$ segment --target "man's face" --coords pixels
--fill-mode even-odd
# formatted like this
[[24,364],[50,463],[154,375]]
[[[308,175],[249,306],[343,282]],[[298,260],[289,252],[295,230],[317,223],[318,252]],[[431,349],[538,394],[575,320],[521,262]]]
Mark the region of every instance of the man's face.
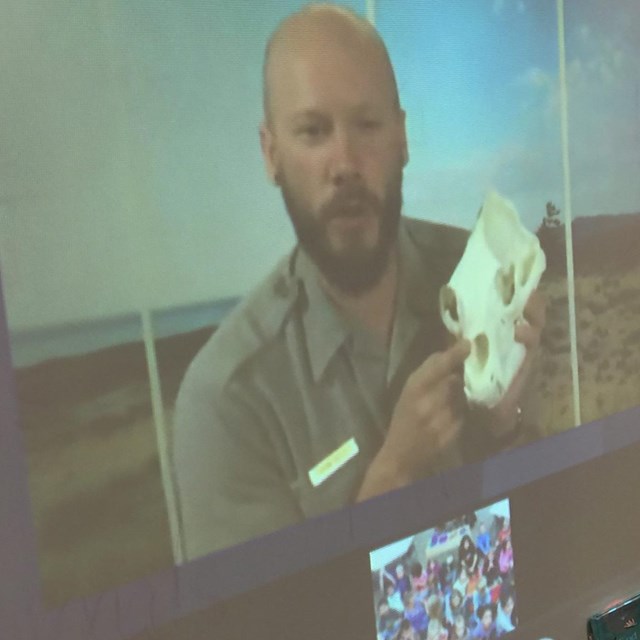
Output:
[[270,78],[271,124],[261,130],[262,143],[268,170],[281,189],[288,212],[299,240],[329,283],[346,293],[359,294],[371,288],[382,276],[395,241],[401,206],[402,169],[407,159],[403,112],[397,108],[387,70],[381,63],[380,52],[369,43],[352,43],[328,36],[317,43],[312,37],[273,55]]

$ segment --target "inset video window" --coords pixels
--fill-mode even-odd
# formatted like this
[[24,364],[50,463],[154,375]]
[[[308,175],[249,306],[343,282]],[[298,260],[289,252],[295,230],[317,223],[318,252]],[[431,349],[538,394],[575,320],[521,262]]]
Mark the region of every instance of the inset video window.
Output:
[[[368,49],[343,49],[332,28],[313,41],[299,37],[320,69],[336,54],[326,79],[331,92],[302,81],[291,89],[283,53],[270,96],[263,88],[264,48],[281,21],[304,8],[304,0],[240,4],[192,0],[176,3],[87,1],[81,13],[63,3],[31,0],[32,11],[11,13],[4,42],[9,62],[1,131],[0,256],[13,362],[46,601],[56,605],[221,550],[459,466],[575,425],[575,372],[569,357],[577,352],[565,244],[568,230],[563,217],[572,206],[578,341],[583,422],[637,404],[639,398],[638,135],[638,5],[626,0],[607,13],[602,0],[571,4],[561,24],[554,1],[367,2],[354,0],[334,4],[362,29],[373,23],[390,57],[394,83]],[[458,262],[486,192],[493,188],[511,200],[525,228],[539,239],[547,264],[539,286],[547,298],[546,322],[540,322],[538,360],[502,409],[477,420],[458,385],[464,350],[455,351],[451,371],[438,372],[440,404],[447,426],[431,411],[435,437],[428,444],[411,440],[426,429],[397,430],[396,409],[403,403],[420,416],[420,398],[400,403],[411,376],[433,355],[453,348],[457,335],[444,330],[438,296]],[[560,122],[558,32],[565,34],[573,190],[567,190]],[[294,220],[320,218],[304,246]],[[375,290],[385,298],[383,314],[373,296],[363,323],[358,302]],[[274,138],[263,127],[265,97],[273,99]],[[477,342],[474,362],[496,353],[495,344]],[[177,410],[177,397],[190,367],[194,382]],[[308,121],[288,120],[295,94]],[[376,109],[352,111],[353,94]],[[328,260],[308,249],[328,245]],[[385,474],[390,468],[402,471],[392,483]],[[451,394],[444,374],[457,379]],[[328,167],[338,173],[325,185]]]
[[512,546],[509,501],[505,499],[491,505],[450,520],[438,526],[397,541],[371,552],[370,561],[377,640],[465,640],[472,638],[491,639],[503,636],[515,630],[518,624],[514,566],[514,551]]

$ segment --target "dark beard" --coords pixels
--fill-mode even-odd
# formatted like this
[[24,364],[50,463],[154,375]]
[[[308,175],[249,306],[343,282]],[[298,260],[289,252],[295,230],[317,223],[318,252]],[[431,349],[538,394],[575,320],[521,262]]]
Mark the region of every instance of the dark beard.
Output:
[[[380,200],[365,187],[359,184],[351,184],[340,188],[330,202],[323,206],[316,218],[300,204],[282,175],[279,180],[286,207],[300,245],[305,250],[329,284],[346,294],[354,296],[361,295],[370,290],[379,282],[388,264],[391,250],[396,241],[402,205],[402,167],[387,188],[384,202]],[[378,242],[373,248],[354,245],[338,252],[332,248],[328,236],[327,227],[332,218],[339,216],[360,215],[365,207],[368,215],[374,215],[379,223]],[[354,207],[348,203],[354,199],[358,200],[358,206]]]

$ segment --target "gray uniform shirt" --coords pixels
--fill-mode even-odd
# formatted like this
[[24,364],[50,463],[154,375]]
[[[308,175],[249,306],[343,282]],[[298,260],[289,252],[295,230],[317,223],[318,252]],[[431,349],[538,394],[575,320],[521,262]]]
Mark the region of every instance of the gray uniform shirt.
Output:
[[[464,249],[467,233],[459,229],[403,218],[398,237],[400,277],[390,349],[382,348],[365,330],[349,323],[332,305],[318,284],[316,269],[304,252],[296,248],[228,317],[190,365],[177,398],[173,454],[186,556],[188,560],[349,504],[357,494],[367,468],[383,442],[394,405],[407,377],[432,353],[443,348],[445,336],[438,309],[439,287],[447,282]],[[460,463],[460,451],[452,450],[423,471],[427,475]]]

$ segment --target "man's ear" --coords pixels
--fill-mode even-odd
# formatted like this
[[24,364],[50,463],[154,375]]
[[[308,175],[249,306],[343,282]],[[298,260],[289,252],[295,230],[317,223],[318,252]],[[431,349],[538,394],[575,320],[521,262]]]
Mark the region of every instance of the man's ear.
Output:
[[276,146],[275,137],[267,123],[263,121],[260,126],[259,131],[261,148],[265,165],[266,172],[269,179],[276,187],[279,183],[278,176],[278,167]]

